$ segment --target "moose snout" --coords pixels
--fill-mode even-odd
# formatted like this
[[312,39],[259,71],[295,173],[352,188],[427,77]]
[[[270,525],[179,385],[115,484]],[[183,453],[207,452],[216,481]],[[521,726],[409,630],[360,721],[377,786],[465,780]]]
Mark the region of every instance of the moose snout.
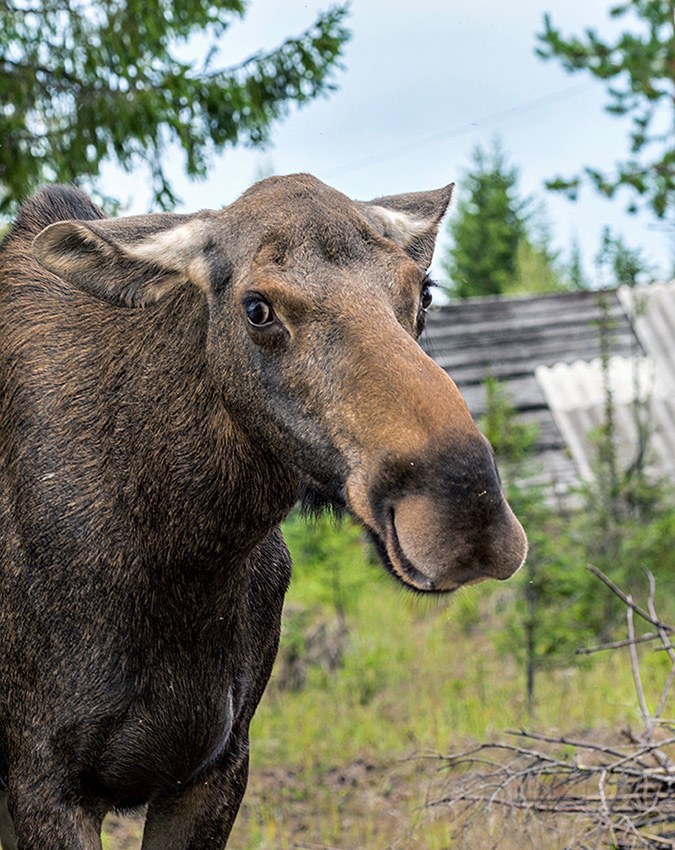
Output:
[[386,566],[405,584],[422,591],[449,591],[490,578],[501,580],[509,578],[524,562],[527,551],[527,540],[524,530],[504,497],[490,446],[478,433],[469,455],[466,450],[440,453],[436,446],[415,459],[382,458],[369,473],[368,483],[355,481],[350,489],[352,505],[373,531],[379,552]]
[[509,578],[523,564],[527,550],[527,542],[524,530],[501,493],[491,494],[483,490],[473,495],[477,504],[466,503],[461,509],[445,504],[437,498],[426,493],[406,495],[397,500],[390,510],[387,531],[387,551],[393,566],[400,576],[422,590],[450,591],[464,585],[474,584],[489,578],[501,580]]

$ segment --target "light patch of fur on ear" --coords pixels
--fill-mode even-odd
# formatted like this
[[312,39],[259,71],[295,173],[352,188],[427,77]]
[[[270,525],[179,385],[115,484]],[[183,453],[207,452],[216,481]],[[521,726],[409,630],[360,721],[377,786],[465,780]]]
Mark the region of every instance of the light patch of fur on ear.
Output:
[[124,251],[131,257],[148,262],[165,269],[177,272],[206,291],[209,285],[209,269],[208,264],[202,252],[208,237],[206,223],[197,219],[157,233],[135,243],[124,245]]
[[436,224],[436,220],[426,220],[404,212],[392,210],[378,205],[373,205],[368,208],[371,213],[376,215],[383,228],[381,234],[395,242],[405,249],[417,238],[429,232]]
[[90,262],[90,250],[94,250],[98,253],[113,258],[113,249],[103,241],[87,227],[72,221],[64,221],[49,225],[34,238],[32,248],[34,257],[43,268],[66,280],[72,271],[87,268]]

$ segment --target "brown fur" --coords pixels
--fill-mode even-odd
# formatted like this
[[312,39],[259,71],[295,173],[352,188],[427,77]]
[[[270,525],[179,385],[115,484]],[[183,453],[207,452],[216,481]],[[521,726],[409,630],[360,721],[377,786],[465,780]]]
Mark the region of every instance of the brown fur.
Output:
[[[100,848],[100,822],[109,808],[149,804],[143,850],[224,848],[246,784],[249,724],[273,665],[291,562],[277,525],[303,492],[351,512],[369,528],[390,572],[419,591],[444,591],[488,576],[507,577],[525,557],[524,535],[502,496],[491,453],[452,382],[415,344],[423,322],[424,274],[451,188],[357,204],[307,175],[263,180],[224,211],[108,220],[77,190],[52,186],[24,206],[0,253],[0,782],[6,782],[19,848]],[[276,319],[260,328],[246,317],[264,299]]]

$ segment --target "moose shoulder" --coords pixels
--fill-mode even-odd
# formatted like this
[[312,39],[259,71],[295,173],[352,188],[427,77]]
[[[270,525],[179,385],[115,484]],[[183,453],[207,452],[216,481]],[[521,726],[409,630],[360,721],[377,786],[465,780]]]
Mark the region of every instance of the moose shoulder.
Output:
[[[263,180],[223,210],[107,219],[79,190],[49,187],[23,206],[0,251],[0,778],[20,849],[100,850],[101,820],[110,808],[148,804],[143,850],[198,850],[224,847],[246,785],[249,723],[271,672],[291,562],[277,525],[302,496],[348,511],[370,531],[385,567],[404,584],[420,592],[445,592],[488,577],[507,579],[525,559],[526,537],[503,497],[491,449],[476,428],[453,382],[416,344],[430,296],[426,271],[452,188],[355,202],[306,174]],[[6,815],[0,827],[5,850],[14,842]]]

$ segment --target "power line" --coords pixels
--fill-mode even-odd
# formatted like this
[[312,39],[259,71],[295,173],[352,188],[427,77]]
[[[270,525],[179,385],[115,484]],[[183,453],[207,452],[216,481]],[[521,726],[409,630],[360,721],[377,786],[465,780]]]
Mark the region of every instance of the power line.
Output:
[[524,114],[591,89],[596,84],[590,80],[535,99],[519,106],[510,108],[487,116],[476,121],[430,135],[384,153],[369,156],[338,167],[325,172],[325,176],[329,178],[351,172],[367,166],[382,163],[410,153],[443,139],[455,138],[472,132],[482,127],[493,125]]

